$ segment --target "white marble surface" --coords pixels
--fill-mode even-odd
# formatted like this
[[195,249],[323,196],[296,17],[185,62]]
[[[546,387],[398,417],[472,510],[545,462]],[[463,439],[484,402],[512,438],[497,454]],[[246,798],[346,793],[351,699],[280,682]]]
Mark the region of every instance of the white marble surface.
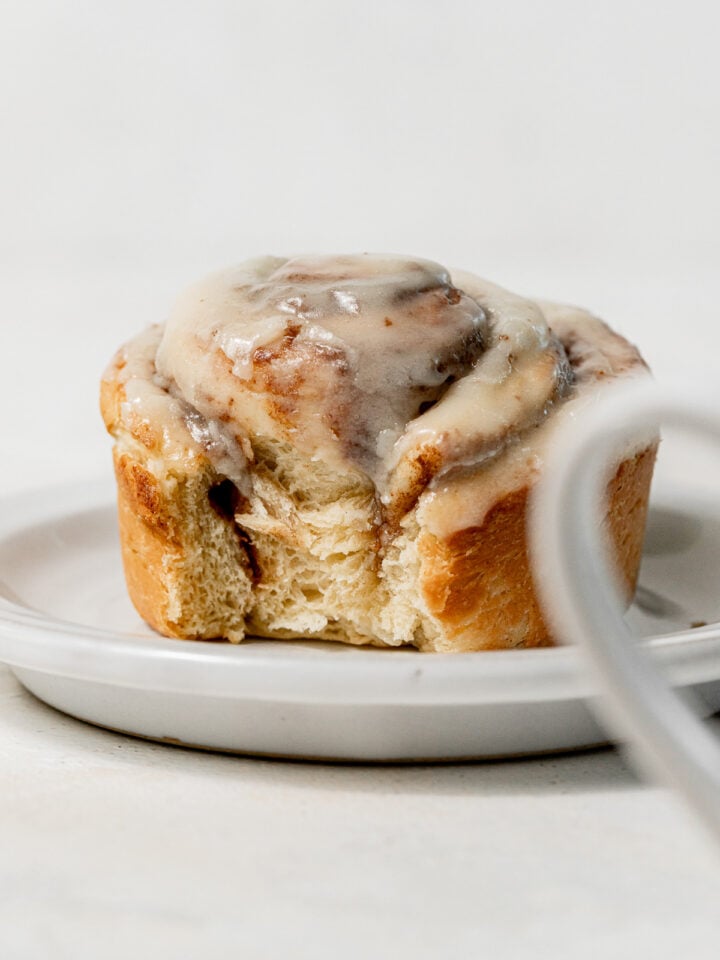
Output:
[[[709,1],[647,6],[612,0],[589,11],[569,2],[427,5],[396,0],[378,9],[314,0],[298,5],[131,3],[118,7],[35,0],[7,5],[0,45],[4,149],[0,162],[2,293],[0,364],[0,496],[107,471],[109,448],[97,415],[98,374],[121,339],[164,314],[177,288],[206,269],[258,252],[339,249],[404,249],[472,268],[514,288],[587,304],[640,342],[659,377],[717,378],[720,339],[717,309],[718,214],[717,159],[720,148],[715,8]],[[613,751],[542,760],[441,767],[343,767],[239,759],[149,744],[85,726],[38,703],[0,667],[0,956],[5,960],[221,957],[380,958],[715,958],[720,944],[720,857],[674,796],[641,784]]]

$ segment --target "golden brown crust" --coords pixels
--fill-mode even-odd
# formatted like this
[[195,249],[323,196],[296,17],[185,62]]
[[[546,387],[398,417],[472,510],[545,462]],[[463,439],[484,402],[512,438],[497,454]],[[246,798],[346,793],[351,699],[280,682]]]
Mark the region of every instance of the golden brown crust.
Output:
[[[527,547],[526,525],[529,488],[525,487],[499,499],[488,512],[482,525],[458,531],[446,540],[441,540],[426,531],[420,535],[419,548],[422,559],[421,592],[432,616],[440,623],[445,639],[436,649],[460,651],[553,645],[553,641],[541,613],[534,590]],[[650,485],[656,452],[655,445],[621,463],[608,486],[608,524],[617,564],[627,587],[627,599],[634,593],[640,563]]]
[[[181,546],[175,533],[169,508],[170,502],[157,479],[135,458],[121,451],[121,446],[115,445],[113,457],[117,487],[118,518],[123,565],[129,595],[138,613],[152,627],[167,636],[180,637],[184,635],[169,616],[170,596],[167,579],[168,561],[173,557],[179,559]],[[134,425],[123,414],[122,406],[126,398],[124,388],[119,378],[125,365],[123,350],[117,352],[101,382],[100,397],[101,414],[109,432],[115,436],[123,432],[149,450],[158,447],[157,439],[150,425],[144,422]]]
[[120,350],[102,380],[100,402],[103,419],[116,441],[113,453],[117,486],[118,514],[122,557],[129,595],[141,618],[165,636],[181,638],[214,639],[220,637],[241,640],[254,576],[250,547],[237,532],[231,509],[224,511],[218,498],[223,479],[183,431],[170,442],[162,414],[167,411],[169,400],[158,387],[156,396],[160,396],[159,417],[152,419],[133,409],[126,392],[126,355]]
[[167,576],[172,560],[180,561],[182,548],[175,533],[172,518],[167,508],[168,502],[157,480],[134,459],[118,452],[116,447],[114,458],[117,483],[119,527],[123,562],[128,591],[136,610],[147,623],[166,636],[183,637],[182,629],[169,615],[170,598]]

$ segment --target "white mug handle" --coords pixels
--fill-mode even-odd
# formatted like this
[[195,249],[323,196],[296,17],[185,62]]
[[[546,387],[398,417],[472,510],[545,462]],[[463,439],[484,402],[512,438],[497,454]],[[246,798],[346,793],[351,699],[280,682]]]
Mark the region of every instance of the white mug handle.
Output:
[[633,637],[625,622],[609,559],[608,546],[601,535],[608,467],[631,441],[667,425],[717,443],[720,438],[720,419],[717,398],[714,403],[691,393],[662,391],[650,381],[641,381],[610,390],[584,417],[561,424],[531,506],[530,539],[534,575],[544,611],[559,641],[580,644],[599,681],[602,714],[617,726],[619,735],[638,748],[639,755],[659,776],[682,792],[720,840],[720,744],[692,708],[689,696],[675,692],[652,656]]

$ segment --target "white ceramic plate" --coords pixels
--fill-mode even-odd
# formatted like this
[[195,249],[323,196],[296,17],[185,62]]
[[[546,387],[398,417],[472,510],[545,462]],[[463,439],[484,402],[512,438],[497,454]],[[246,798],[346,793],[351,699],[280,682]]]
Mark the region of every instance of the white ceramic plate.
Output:
[[[107,482],[35,491],[0,502],[0,655],[27,689],[47,703],[78,718],[113,729],[163,741],[249,754],[368,761],[444,760],[521,755],[584,748],[607,739],[583,701],[590,694],[576,649],[566,648],[455,655],[360,649],[325,643],[253,641],[239,645],[185,642],[160,638],[141,622],[126,597],[119,556],[112,485]],[[720,605],[714,581],[720,562],[720,512],[709,503],[681,501],[671,490],[652,511],[638,601],[628,615],[641,636],[682,632],[649,641],[676,684],[695,685],[711,713],[720,707],[720,629],[711,626],[689,629],[693,622],[720,620]]]

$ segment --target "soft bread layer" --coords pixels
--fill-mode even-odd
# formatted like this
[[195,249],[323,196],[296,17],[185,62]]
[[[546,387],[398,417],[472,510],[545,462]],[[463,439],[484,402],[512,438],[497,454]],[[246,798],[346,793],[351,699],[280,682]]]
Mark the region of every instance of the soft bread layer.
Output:
[[[409,643],[424,650],[445,652],[549,645],[553,643],[536,601],[527,553],[525,533],[528,489],[513,491],[494,504],[481,526],[460,530],[444,541],[408,521],[406,530],[392,542],[382,563],[378,561],[371,506],[364,491],[350,492],[326,511],[290,507],[283,490],[265,485],[262,503],[274,518],[237,517],[249,537],[240,539],[234,520],[217,513],[209,504],[209,492],[218,481],[210,467],[191,476],[155,475],[141,461],[126,453],[116,454],[121,541],[129,592],[140,615],[161,633],[180,638],[241,640],[246,634],[289,639],[303,637],[392,646]],[[637,579],[655,451],[652,447],[622,462],[609,485],[608,521],[617,562],[630,598]]]
[[[140,615],[161,633],[180,638],[241,640],[245,634],[285,638],[306,637],[385,646],[411,644],[423,650],[445,652],[549,645],[552,641],[537,604],[529,566],[525,530],[529,484],[498,497],[479,522],[440,538],[419,525],[417,508],[403,521],[402,530],[379,555],[374,496],[367,485],[333,487],[332,479],[316,477],[320,503],[307,503],[293,488],[276,456],[257,464],[251,500],[235,514],[232,503],[213,502],[213,491],[222,488],[223,480],[207,460],[196,456],[180,464],[165,460],[120,427],[115,455],[122,550],[129,592]],[[634,589],[640,558],[655,451],[654,446],[623,460],[609,484],[608,525],[618,564],[630,596]],[[108,383],[105,396],[115,391]]]
[[118,489],[119,519],[124,567],[129,593],[138,612],[156,630],[168,636],[208,638],[223,637],[239,642],[244,636],[244,615],[251,597],[252,569],[241,541],[229,525],[209,505],[208,495],[216,479],[210,466],[194,475],[176,475],[169,471],[160,474],[152,473],[144,462],[118,445],[114,458]]

